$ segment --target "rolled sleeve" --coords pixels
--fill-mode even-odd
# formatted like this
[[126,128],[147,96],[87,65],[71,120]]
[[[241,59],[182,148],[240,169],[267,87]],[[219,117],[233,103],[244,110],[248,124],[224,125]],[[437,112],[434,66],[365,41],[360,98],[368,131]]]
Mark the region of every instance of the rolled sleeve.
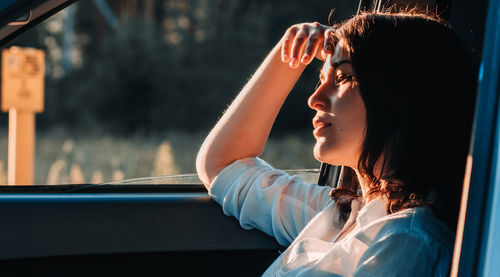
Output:
[[299,176],[291,176],[280,170],[275,169],[260,158],[252,157],[236,161],[222,170],[214,180],[209,190],[209,195],[221,205],[225,214],[236,217],[244,229],[256,228],[276,238],[279,243],[286,246],[290,244],[311,219],[331,202],[329,195],[331,188],[318,186],[314,184],[308,184]]

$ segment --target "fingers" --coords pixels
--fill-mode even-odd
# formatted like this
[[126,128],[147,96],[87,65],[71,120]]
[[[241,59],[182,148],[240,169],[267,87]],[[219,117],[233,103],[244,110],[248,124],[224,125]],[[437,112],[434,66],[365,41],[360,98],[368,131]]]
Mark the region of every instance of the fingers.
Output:
[[282,60],[285,64],[290,62],[290,58],[291,46],[298,30],[299,29],[295,26],[291,26],[286,32],[283,40],[282,49]]
[[332,40],[331,42],[331,38],[333,34],[333,29],[328,29],[324,32],[323,43],[323,48],[321,52],[321,56],[322,60],[325,60],[327,58],[328,54],[333,54],[334,50],[334,46]]
[[307,65],[316,57],[321,60],[325,60],[327,54],[334,51],[331,43],[327,43],[333,29],[315,22],[317,23],[308,23],[295,25],[289,28],[285,34],[283,40],[281,52],[281,58],[284,63],[288,63],[290,67],[297,68],[300,63]]
[[299,62],[302,56],[303,51],[305,44],[308,39],[309,35],[307,30],[303,29],[301,29],[297,34],[295,37],[291,50],[291,59],[289,63],[290,67],[295,68],[299,65]]
[[323,36],[322,35],[319,31],[315,30],[310,33],[301,59],[301,63],[306,65],[310,63],[314,58],[321,44],[321,40],[323,40]]

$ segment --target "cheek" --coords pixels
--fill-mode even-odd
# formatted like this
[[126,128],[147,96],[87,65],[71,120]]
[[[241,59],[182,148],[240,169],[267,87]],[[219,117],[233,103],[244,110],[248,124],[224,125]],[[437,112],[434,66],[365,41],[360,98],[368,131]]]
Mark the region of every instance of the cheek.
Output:
[[332,164],[339,165],[356,166],[361,152],[364,137],[366,122],[366,112],[365,107],[359,92],[355,90],[343,95],[337,98],[332,100],[332,111],[334,114],[334,124],[325,137],[319,138],[314,148],[314,155],[318,160]]
[[358,89],[352,89],[342,94],[338,94],[342,96],[332,103],[332,109],[335,115],[337,125],[337,129],[341,132],[347,135],[353,135],[358,136],[363,135],[366,123],[366,111],[365,106]]
[[364,137],[366,126],[366,111],[364,103],[360,95],[359,91],[355,91],[352,96],[348,98],[344,106],[342,111],[345,116],[342,121],[343,126],[343,131],[347,137],[346,139],[352,143],[354,147],[361,148]]

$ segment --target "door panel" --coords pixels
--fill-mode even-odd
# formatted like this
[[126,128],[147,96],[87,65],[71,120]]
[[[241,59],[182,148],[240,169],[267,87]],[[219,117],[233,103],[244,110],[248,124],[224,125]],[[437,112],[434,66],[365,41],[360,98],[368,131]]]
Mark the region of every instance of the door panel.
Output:
[[112,265],[126,261],[131,263],[122,267],[131,269],[147,264],[170,265],[172,270],[181,270],[188,265],[188,272],[200,272],[196,264],[214,267],[220,267],[229,262],[235,269],[245,265],[252,265],[252,269],[261,272],[279,255],[278,251],[284,248],[271,237],[257,230],[243,230],[235,218],[224,215],[220,206],[205,193],[196,192],[174,193],[92,193],[58,194],[0,194],[0,209],[3,219],[0,224],[0,261],[6,268],[31,270],[38,267],[59,268],[87,265],[91,268],[101,263]]

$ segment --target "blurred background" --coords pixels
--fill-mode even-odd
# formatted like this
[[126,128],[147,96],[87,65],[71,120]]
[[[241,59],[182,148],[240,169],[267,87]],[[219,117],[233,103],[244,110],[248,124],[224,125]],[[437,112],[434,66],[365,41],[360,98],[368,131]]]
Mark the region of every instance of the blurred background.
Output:
[[[291,0],[287,1],[194,0],[89,0],[77,2],[21,36],[7,46],[19,46],[43,49],[46,55],[45,112],[36,115],[35,184],[98,183],[122,179],[196,172],[194,164],[197,151],[208,132],[287,28],[295,23],[317,21],[324,24],[338,23],[356,13],[358,1]],[[283,169],[318,168],[319,164],[312,155],[313,139],[311,121],[313,113],[307,106],[307,97],[313,92],[321,64],[317,61],[308,67],[284,105],[276,122],[263,157],[273,166]],[[3,112],[0,116],[0,183],[6,184],[7,158],[8,114]],[[329,13],[334,10],[329,23]]]

